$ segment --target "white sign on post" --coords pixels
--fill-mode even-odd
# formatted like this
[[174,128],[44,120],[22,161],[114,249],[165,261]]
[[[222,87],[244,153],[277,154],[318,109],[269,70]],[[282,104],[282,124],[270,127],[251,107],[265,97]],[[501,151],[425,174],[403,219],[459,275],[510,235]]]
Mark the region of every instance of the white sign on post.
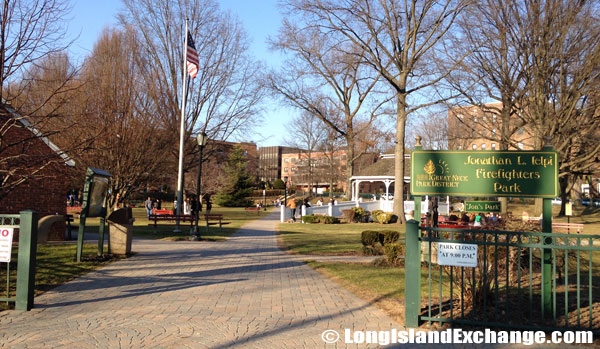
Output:
[[477,244],[458,243],[438,242],[438,264],[442,265],[464,267],[477,267]]
[[10,262],[11,258],[12,243],[13,237],[14,228],[0,227],[0,262]]

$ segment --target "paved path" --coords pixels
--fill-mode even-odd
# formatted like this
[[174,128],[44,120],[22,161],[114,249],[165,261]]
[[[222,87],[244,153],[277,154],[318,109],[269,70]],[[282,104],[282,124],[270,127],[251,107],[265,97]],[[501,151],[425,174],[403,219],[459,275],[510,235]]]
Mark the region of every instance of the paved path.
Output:
[[250,223],[228,241],[220,242],[169,242],[145,240],[134,240],[134,251],[139,253],[131,258],[116,262],[59,287],[36,298],[36,307],[30,312],[7,311],[0,313],[0,345],[13,348],[30,347],[92,347],[215,348],[232,347],[255,348],[306,348],[325,347],[320,335],[324,330],[333,329],[342,333],[345,328],[360,330],[402,328],[382,312],[344,290],[295,258],[284,253],[277,248],[274,232],[279,214],[274,213],[259,221]]

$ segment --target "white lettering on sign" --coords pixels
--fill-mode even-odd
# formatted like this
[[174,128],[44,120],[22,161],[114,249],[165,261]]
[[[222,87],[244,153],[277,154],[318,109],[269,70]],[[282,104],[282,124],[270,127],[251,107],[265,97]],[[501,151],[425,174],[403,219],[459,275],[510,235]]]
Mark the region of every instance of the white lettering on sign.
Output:
[[0,262],[10,262],[11,258],[12,243],[14,228],[0,227]]
[[443,265],[465,267],[477,267],[477,244],[456,243],[440,242],[438,244],[438,264]]

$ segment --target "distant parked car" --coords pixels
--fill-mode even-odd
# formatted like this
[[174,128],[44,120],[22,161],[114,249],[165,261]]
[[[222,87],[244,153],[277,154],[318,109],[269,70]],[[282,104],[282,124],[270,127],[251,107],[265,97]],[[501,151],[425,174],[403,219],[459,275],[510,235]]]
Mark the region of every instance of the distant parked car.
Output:
[[585,206],[589,206],[591,205],[595,207],[600,207],[600,199],[594,198],[595,199],[584,198],[582,199],[581,200],[581,205]]
[[386,197],[386,194],[382,194],[381,197],[381,199],[388,200],[393,200],[394,196],[392,194],[388,194]]
[[552,199],[552,204],[555,205],[561,205],[562,203],[562,199],[559,197],[555,197],[557,198]]

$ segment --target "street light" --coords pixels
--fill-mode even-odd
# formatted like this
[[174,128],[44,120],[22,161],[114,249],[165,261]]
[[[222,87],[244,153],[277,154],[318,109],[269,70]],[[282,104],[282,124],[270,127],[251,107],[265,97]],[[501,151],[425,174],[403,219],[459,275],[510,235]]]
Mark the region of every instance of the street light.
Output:
[[200,200],[201,187],[202,165],[203,149],[207,142],[208,138],[206,134],[203,132],[197,135],[197,141],[199,149],[197,187],[195,211],[195,226],[194,231],[195,239],[200,239],[200,233],[198,228]]
[[287,187],[288,177],[286,176],[284,176],[284,207],[287,207]]

